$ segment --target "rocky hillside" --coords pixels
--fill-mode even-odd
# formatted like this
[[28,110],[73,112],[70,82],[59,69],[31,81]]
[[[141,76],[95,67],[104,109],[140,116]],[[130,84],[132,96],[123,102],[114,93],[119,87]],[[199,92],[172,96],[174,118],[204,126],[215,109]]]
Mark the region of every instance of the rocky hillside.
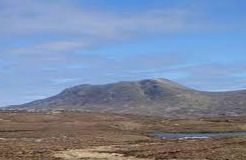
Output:
[[163,116],[203,116],[226,115],[238,115],[246,113],[246,90],[226,92],[204,92],[191,89],[178,84],[172,81],[164,79],[147,79],[149,80],[133,81],[128,81],[102,85],[81,85],[66,89],[57,95],[44,99],[21,105],[8,107],[11,108],[32,110],[30,109],[39,110],[59,110],[63,109],[68,110],[77,110],[96,111],[105,112],[128,113],[148,115]]

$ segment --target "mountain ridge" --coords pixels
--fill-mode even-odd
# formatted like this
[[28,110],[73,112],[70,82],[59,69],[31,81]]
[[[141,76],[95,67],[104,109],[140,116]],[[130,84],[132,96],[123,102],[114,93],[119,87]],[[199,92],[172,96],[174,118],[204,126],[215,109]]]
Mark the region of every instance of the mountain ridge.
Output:
[[126,113],[159,116],[201,116],[226,115],[240,115],[246,113],[246,90],[219,92],[200,91],[186,87],[170,80],[160,78],[156,79],[148,79],[136,81],[122,81],[113,83],[93,85],[87,84],[79,85],[65,89],[57,95],[40,100],[35,101],[21,105],[7,107],[13,109],[36,110],[73,110],[92,111],[107,112]]

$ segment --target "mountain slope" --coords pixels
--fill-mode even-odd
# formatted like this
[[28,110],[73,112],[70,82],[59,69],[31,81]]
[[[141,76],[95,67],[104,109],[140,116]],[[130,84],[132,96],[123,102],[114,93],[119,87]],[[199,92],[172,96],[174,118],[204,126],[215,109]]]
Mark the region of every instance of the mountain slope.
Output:
[[120,82],[102,85],[81,85],[66,89],[59,94],[46,99],[34,101],[33,102],[17,106],[13,106],[9,108],[45,110],[47,109],[51,110],[66,109],[66,110],[75,109],[91,111],[104,111],[122,113],[127,113],[151,115],[162,116],[175,116],[206,115],[208,116],[224,114],[233,115],[246,114],[246,90],[226,92],[206,92],[198,91],[188,88],[166,79],[148,79],[148,80]]

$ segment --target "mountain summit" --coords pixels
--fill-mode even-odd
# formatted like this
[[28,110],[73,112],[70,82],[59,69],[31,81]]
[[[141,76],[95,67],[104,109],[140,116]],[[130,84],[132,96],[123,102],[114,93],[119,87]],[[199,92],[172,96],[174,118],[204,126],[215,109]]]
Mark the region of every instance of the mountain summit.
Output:
[[185,87],[172,81],[165,79],[145,79],[147,80],[135,81],[124,81],[115,83],[100,85],[92,85],[86,84],[73,87],[64,90],[57,95],[44,99],[31,102],[26,104],[15,106],[11,106],[10,108],[20,109],[49,110],[73,110],[94,111],[105,112],[128,113],[148,115],[163,116],[208,116],[225,114],[228,115],[237,115],[246,113],[246,90],[225,92],[207,92],[199,91]]

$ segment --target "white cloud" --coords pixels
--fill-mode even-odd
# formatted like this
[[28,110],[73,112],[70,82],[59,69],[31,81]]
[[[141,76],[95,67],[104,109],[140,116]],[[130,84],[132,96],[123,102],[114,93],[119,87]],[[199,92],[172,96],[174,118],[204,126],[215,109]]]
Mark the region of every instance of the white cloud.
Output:
[[7,50],[8,53],[13,54],[21,54],[28,55],[37,53],[46,54],[61,52],[71,51],[77,49],[84,49],[89,47],[89,44],[87,44],[83,41],[79,40],[70,40],[72,41],[66,40],[58,40],[56,41],[51,41],[42,43],[34,44],[27,46],[20,47],[16,48],[11,48]]
[[53,79],[51,80],[53,84],[54,83],[55,85],[59,85],[73,83],[83,80],[80,78],[62,78],[60,79]]
[[246,86],[245,84],[246,80],[246,74],[244,74],[246,66],[244,63],[232,64],[227,64],[227,65],[216,63],[209,63],[205,64],[202,64],[185,67],[180,67],[170,71],[174,72],[178,72],[176,71],[182,72],[187,74],[188,75],[177,80],[182,83],[200,90],[217,91],[231,90],[244,89]]
[[53,41],[53,42],[42,44],[38,46],[37,45],[37,49],[47,49],[57,51],[61,51],[74,49],[79,48],[86,48],[89,46],[86,44],[83,43],[85,42],[73,41]]
[[[185,8],[170,8],[150,9],[143,12],[138,12],[130,11],[127,13],[122,13],[106,10],[91,10],[84,8],[79,8],[69,3],[63,1],[55,2],[57,3],[51,2],[34,1],[26,0],[22,1],[14,0],[10,2],[4,0],[0,3],[4,6],[0,12],[0,22],[1,26],[0,33],[26,33],[24,34],[40,32],[54,32],[78,34],[82,36],[89,36],[87,35],[103,38],[116,38],[149,32],[166,32],[179,31],[196,28],[199,24],[193,19],[196,14]],[[204,25],[200,25],[202,29]]]

